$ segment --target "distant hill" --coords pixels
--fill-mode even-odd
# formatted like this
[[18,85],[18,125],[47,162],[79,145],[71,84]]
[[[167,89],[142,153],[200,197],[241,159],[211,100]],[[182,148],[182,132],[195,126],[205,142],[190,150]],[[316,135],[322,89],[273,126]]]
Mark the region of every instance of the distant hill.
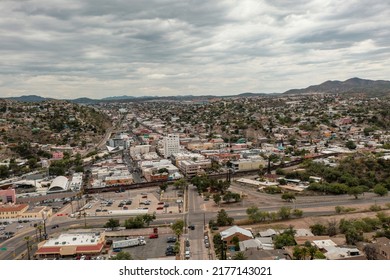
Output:
[[345,81],[327,81],[319,85],[313,85],[303,89],[296,89],[288,90],[282,94],[294,94],[317,93],[364,93],[376,95],[390,94],[390,81],[380,80],[369,80],[357,78],[352,78]]
[[[235,96],[240,97],[250,97],[263,96],[267,96],[271,94],[262,93],[258,93],[244,92],[246,93],[242,93]],[[229,97],[231,96],[227,96],[225,97]]]
[[[390,81],[382,80],[369,80],[357,78],[352,78],[345,81],[327,81],[318,85],[312,85],[306,88],[300,89],[292,89],[282,93],[256,93],[246,92],[235,95],[226,95],[222,96],[208,95],[197,96],[191,95],[163,96],[129,96],[125,95],[108,97],[100,99],[93,99],[84,97],[71,100],[68,101],[80,104],[94,104],[100,102],[140,102],[161,100],[162,101],[184,101],[218,98],[250,97],[254,97],[261,96],[259,97],[273,96],[282,94],[291,95],[313,93],[365,93],[371,96],[377,96],[390,95]],[[26,96],[3,98],[5,99],[14,100],[22,102],[38,102],[50,100],[54,98],[46,98],[35,95],[28,95]]]
[[101,102],[101,100],[86,98],[87,97],[84,97],[75,99],[71,100],[68,100],[68,101],[79,104],[92,104],[96,103]]
[[27,95],[23,96],[17,97],[4,98],[6,99],[13,100],[21,102],[40,102],[49,100],[53,100],[53,98],[47,98],[35,95]]
[[100,99],[103,101],[121,100],[131,99],[135,99],[138,97],[123,95],[121,96],[117,96],[107,97]]

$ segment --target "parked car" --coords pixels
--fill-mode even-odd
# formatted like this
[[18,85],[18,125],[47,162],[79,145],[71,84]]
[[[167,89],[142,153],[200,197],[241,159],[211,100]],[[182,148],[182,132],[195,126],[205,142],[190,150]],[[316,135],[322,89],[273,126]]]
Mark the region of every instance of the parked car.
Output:
[[149,235],[149,239],[154,239],[158,238],[158,234],[153,234],[155,233]]
[[177,254],[173,251],[166,251],[165,254],[167,256],[174,256]]
[[195,230],[195,225],[189,225],[188,228],[192,230]]
[[190,258],[190,251],[186,251],[185,254],[185,258],[188,259]]
[[167,243],[175,243],[177,240],[177,238],[173,236],[167,238]]

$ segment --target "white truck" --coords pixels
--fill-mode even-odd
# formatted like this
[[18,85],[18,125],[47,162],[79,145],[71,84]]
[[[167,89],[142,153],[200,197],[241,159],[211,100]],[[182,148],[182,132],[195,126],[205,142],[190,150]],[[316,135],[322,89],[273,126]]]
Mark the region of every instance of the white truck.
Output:
[[137,237],[139,238],[134,238],[130,239],[115,241],[113,243],[113,249],[124,248],[138,246],[145,245],[146,243],[144,239],[145,238]]

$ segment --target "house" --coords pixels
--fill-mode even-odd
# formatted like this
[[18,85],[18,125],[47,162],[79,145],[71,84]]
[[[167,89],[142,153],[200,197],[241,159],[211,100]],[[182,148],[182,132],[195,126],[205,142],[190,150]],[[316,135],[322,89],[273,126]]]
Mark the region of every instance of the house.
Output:
[[351,259],[360,259],[364,258],[358,248],[354,246],[341,245],[337,245],[336,243],[329,239],[325,239],[327,240],[314,240],[313,242],[318,249],[322,252],[323,252],[326,257],[328,260]]
[[376,239],[376,243],[374,245],[376,255],[376,259],[381,260],[390,260],[390,239],[389,239],[385,237],[381,237]]
[[277,235],[278,234],[275,230],[271,229],[267,229],[266,231],[261,231],[258,233],[260,236],[261,237],[273,237]]
[[233,238],[237,236],[239,240],[239,241],[243,241],[251,239],[253,239],[253,235],[251,231],[248,230],[237,226],[233,226],[221,232],[220,233],[222,240],[226,242],[228,245],[228,246],[233,244],[232,241]]
[[246,251],[250,249],[265,250],[273,250],[274,248],[273,241],[271,237],[258,237],[254,239],[251,239],[239,242],[240,250],[241,251]]

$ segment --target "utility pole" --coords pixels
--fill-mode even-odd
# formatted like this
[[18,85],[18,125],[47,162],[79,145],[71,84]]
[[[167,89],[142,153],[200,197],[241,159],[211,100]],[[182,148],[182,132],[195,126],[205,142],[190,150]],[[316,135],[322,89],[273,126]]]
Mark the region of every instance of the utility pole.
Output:
[[43,226],[44,226],[44,239],[47,240],[46,219],[47,219],[47,217],[45,217],[44,212],[46,213],[47,216],[47,212],[44,211],[44,212],[42,212]]

